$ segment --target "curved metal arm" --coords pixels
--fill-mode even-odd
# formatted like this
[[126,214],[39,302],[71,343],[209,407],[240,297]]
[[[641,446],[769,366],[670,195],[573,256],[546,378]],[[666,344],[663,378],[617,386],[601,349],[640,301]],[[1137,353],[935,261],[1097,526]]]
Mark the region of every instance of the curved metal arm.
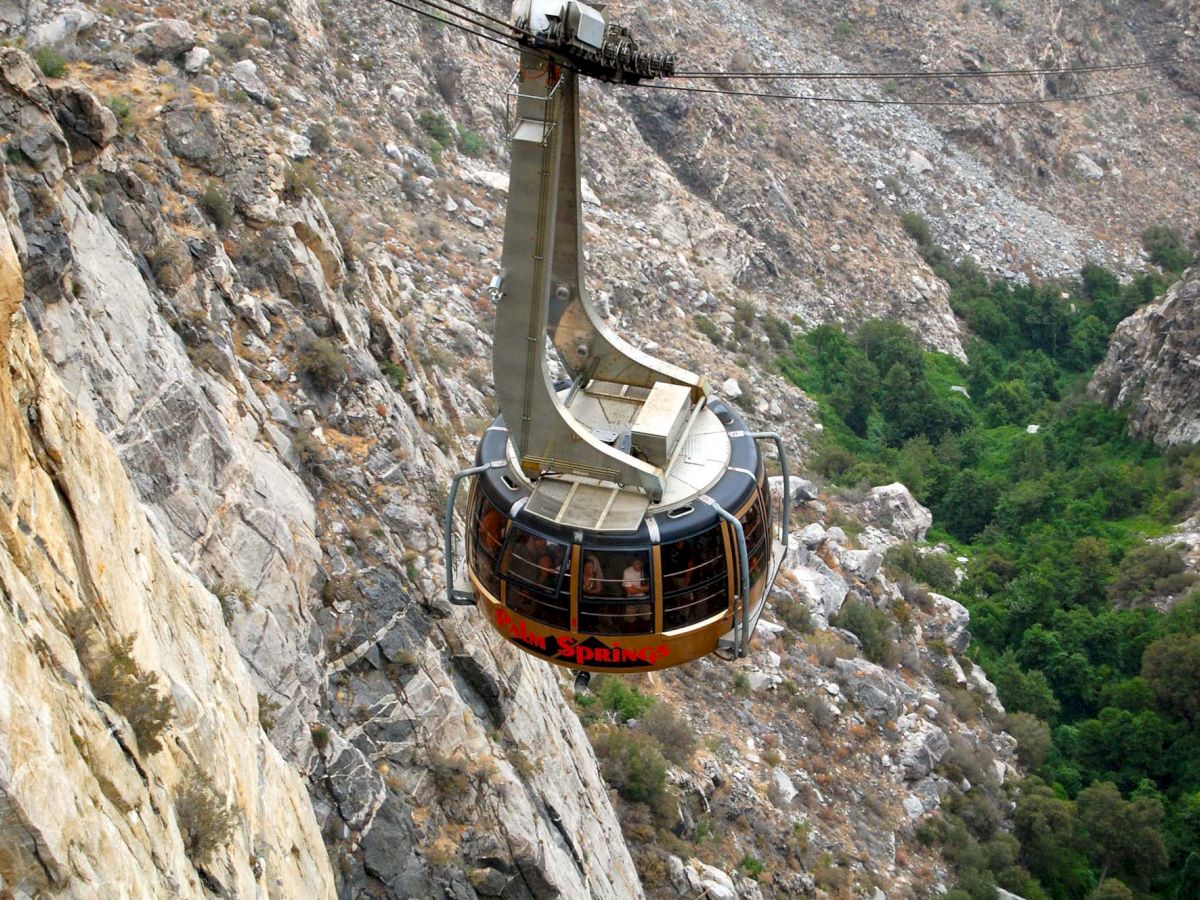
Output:
[[782,544],[785,557],[789,546],[790,524],[790,479],[788,461],[782,438],[778,432],[754,432],[749,435],[753,440],[767,439],[772,440],[775,444],[782,471],[783,485],[782,512]]
[[496,461],[485,465],[477,466],[462,470],[453,476],[449,490],[444,528],[444,540],[447,600],[451,605],[473,605],[473,598],[469,595],[459,595],[455,593],[453,576],[454,564],[454,538],[453,519],[458,489],[462,480],[482,473],[491,468],[505,465],[505,461]]
[[738,555],[738,566],[740,574],[742,606],[740,629],[741,633],[737,645],[737,657],[748,656],[750,583],[748,551],[745,536],[744,528],[740,520],[726,510],[717,502],[705,494],[700,499],[712,507],[719,517],[730,523],[734,530],[737,539]]

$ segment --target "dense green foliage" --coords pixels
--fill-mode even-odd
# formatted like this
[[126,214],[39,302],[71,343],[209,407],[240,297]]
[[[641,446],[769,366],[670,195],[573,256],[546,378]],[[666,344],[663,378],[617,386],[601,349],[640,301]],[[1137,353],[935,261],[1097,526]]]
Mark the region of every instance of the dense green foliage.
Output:
[[[1146,543],[1194,510],[1200,478],[1200,448],[1161,450],[1128,438],[1125,417],[1088,400],[1083,389],[1117,322],[1164,289],[1168,279],[1152,271],[1123,284],[1101,267],[1087,266],[1076,281],[1020,286],[989,282],[973,265],[955,265],[934,243],[925,223],[911,216],[903,223],[932,266],[952,285],[952,306],[975,336],[968,347],[969,363],[922,351],[912,334],[894,322],[869,321],[853,337],[828,325],[794,338],[781,360],[782,371],[822,403],[826,443],[813,467],[836,483],[848,486],[902,481],[934,512],[936,535],[972,559],[965,581],[956,587],[946,567],[906,546],[893,551],[888,564],[953,595],[970,608],[975,642],[970,654],[996,684],[1024,763],[1036,774],[1014,791],[1016,828],[1013,836],[997,831],[996,812],[970,806],[967,793],[926,836],[939,841],[958,869],[960,891],[971,898],[992,897],[997,883],[1028,898],[1105,896],[1192,897],[1200,878],[1200,591],[1162,616],[1147,601],[1188,592],[1191,582],[1175,549]],[[1170,230],[1152,229],[1146,235],[1147,251],[1164,271],[1179,271],[1190,257]],[[853,610],[854,626],[876,635],[876,626]]]

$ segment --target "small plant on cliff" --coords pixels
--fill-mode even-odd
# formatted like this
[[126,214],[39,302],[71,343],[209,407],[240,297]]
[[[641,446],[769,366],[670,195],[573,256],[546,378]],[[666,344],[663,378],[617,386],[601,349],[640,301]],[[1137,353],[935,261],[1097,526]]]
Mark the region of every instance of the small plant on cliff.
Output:
[[316,168],[311,161],[305,160],[289,167],[285,175],[284,191],[287,196],[294,199],[299,199],[307,193],[316,194],[318,187],[318,177]]
[[48,46],[43,46],[38,49],[35,55],[35,61],[45,76],[52,78],[60,78],[65,74],[67,67],[66,60],[52,48]]
[[641,718],[654,704],[654,698],[643,694],[636,686],[632,686],[618,676],[604,675],[595,679],[592,684],[592,690],[604,708],[613,711],[620,722]]
[[149,754],[157,753],[162,747],[160,737],[170,724],[174,713],[174,702],[170,696],[159,694],[159,679],[156,673],[142,671],[131,655],[136,636],[131,635],[110,643],[91,680],[95,695],[128,720],[135,734],[140,749]]
[[198,774],[189,782],[177,789],[175,797],[175,813],[187,856],[195,863],[201,863],[209,859],[216,850],[229,839],[235,824],[235,817],[207,778]]
[[466,155],[470,157],[477,158],[483,155],[485,148],[485,142],[482,136],[460,125],[458,128],[458,144],[461,151]]
[[640,721],[640,728],[660,742],[664,755],[675,763],[682,766],[688,764],[695,752],[699,742],[698,737],[689,722],[677,713],[671,705],[664,703],[657,703],[644,714]]
[[653,736],[628,729],[611,726],[593,726],[589,731],[589,736],[596,752],[601,761],[604,778],[625,800],[650,804],[662,797],[666,789],[667,762],[663,755],[661,745]]
[[746,853],[738,864],[738,868],[748,876],[756,880],[765,872],[765,866],[762,861],[752,854]]
[[893,638],[895,627],[886,614],[863,602],[852,599],[845,603],[839,613],[829,619],[831,623],[856,635],[862,643],[864,653],[869,660],[883,665],[892,666],[898,662],[898,649]]
[[130,124],[133,110],[133,105],[130,100],[122,96],[118,96],[114,95],[106,100],[106,105],[113,113],[117,120],[121,131],[124,132]]
[[200,208],[219,230],[225,231],[234,223],[234,209],[232,203],[219,186],[211,182],[200,195],[198,199]]
[[348,369],[344,354],[335,342],[324,338],[316,338],[305,345],[300,354],[299,363],[301,372],[306,375],[317,389],[322,392],[328,392],[346,377]]
[[1179,232],[1169,226],[1160,224],[1149,227],[1142,233],[1142,243],[1152,262],[1165,271],[1176,273],[1182,272],[1193,261],[1194,255],[1188,248]]

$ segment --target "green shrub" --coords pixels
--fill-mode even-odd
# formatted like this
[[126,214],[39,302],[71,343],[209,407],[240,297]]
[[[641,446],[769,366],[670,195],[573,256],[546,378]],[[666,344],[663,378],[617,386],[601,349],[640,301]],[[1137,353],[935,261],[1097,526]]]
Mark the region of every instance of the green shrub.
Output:
[[723,346],[723,340],[719,327],[704,315],[696,315],[693,320],[696,327],[699,331],[713,343],[718,346]]
[[764,318],[763,325],[763,330],[768,338],[771,347],[778,352],[786,351],[792,344],[792,333],[790,325],[783,320],[773,315],[769,315]]
[[902,214],[901,223],[903,230],[923,248],[933,245],[933,237],[930,225],[919,213],[909,211]]
[[229,840],[236,822],[233,812],[229,810],[210,782],[202,776],[196,774],[191,781],[176,790],[174,802],[176,817],[187,855],[194,863],[202,863],[208,860],[217,849]]
[[300,370],[320,392],[327,392],[335,387],[347,376],[349,368],[342,350],[334,341],[324,338],[315,338],[303,347],[300,353],[299,360]]
[[654,698],[644,694],[635,686],[630,686],[621,676],[609,675],[601,675],[592,681],[592,690],[603,707],[615,713],[619,721],[625,722],[631,719],[640,719],[655,703]]
[[427,110],[419,114],[417,118],[417,123],[434,142],[442,148],[452,145],[452,131],[445,117],[439,113]]
[[333,142],[330,129],[323,123],[316,122],[309,125],[306,133],[310,143],[311,148],[318,153],[326,153],[331,147]]
[[133,109],[133,105],[131,101],[124,97],[115,95],[106,100],[106,105],[114,114],[118,122],[119,127],[124,130],[130,121]]
[[263,731],[269,734],[275,727],[277,723],[277,714],[282,708],[282,704],[271,699],[267,694],[259,692],[257,696],[258,702],[258,720]]
[[1029,713],[1021,712],[1012,712],[1005,718],[1004,728],[1018,741],[1017,752],[1018,761],[1027,769],[1031,771],[1037,770],[1045,762],[1051,746],[1051,735],[1047,724]]
[[310,726],[310,736],[313,744],[319,751],[325,749],[329,744],[331,740],[331,732],[327,727],[318,723],[315,723]]
[[691,760],[698,746],[699,740],[691,725],[668,704],[656,703],[640,718],[639,727],[659,742],[666,757],[678,765],[684,766]]
[[738,671],[733,674],[731,683],[734,693],[740,696],[748,696],[750,692],[750,684],[748,674],[743,671]]
[[666,788],[667,763],[658,741],[649,734],[612,726],[592,726],[588,734],[599,759],[605,780],[626,800],[651,804],[663,796]]
[[886,564],[941,593],[950,592],[955,586],[956,561],[947,554],[939,552],[920,553],[916,546],[909,541],[889,548],[885,558]]
[[67,61],[50,46],[42,46],[36,51],[35,60],[42,73],[49,78],[60,78],[65,74],[67,67]]
[[844,603],[839,612],[830,618],[830,623],[851,632],[857,636],[863,645],[863,652],[869,660],[884,665],[895,665],[898,660],[899,652],[894,639],[895,627],[887,615],[871,606],[856,599],[851,599]]
[[458,145],[460,150],[466,155],[473,158],[477,158],[482,156],[485,148],[485,143],[482,136],[460,125],[458,128]]
[[226,231],[234,222],[234,208],[232,202],[218,184],[210,182],[201,193],[199,197],[200,208],[217,227],[220,231]]
[[470,767],[466,758],[461,756],[451,756],[435,751],[430,756],[428,767],[437,790],[443,797],[450,798],[463,795],[470,787],[469,771]]
[[287,196],[294,199],[301,199],[306,193],[316,195],[318,184],[317,170],[311,160],[304,160],[289,167],[285,175],[284,191]]
[[1154,544],[1141,544],[1131,549],[1124,557],[1119,567],[1119,575],[1110,587],[1109,594],[1115,601],[1128,603],[1137,600],[1183,592],[1196,579],[1193,574],[1185,572],[1185,563],[1178,551]]
[[1142,234],[1142,243],[1152,262],[1165,271],[1176,273],[1181,272],[1191,264],[1194,254],[1187,247],[1179,232],[1167,225],[1161,224],[1148,227]]
[[738,864],[738,868],[748,876],[756,880],[765,872],[765,866],[762,861],[750,853],[746,853]]
[[406,383],[407,375],[406,370],[397,364],[387,359],[380,363],[380,368],[383,373],[388,379],[395,391],[402,391]]
[[119,640],[110,642],[91,680],[95,695],[128,720],[134,732],[140,749],[149,754],[157,753],[162,749],[161,736],[170,725],[174,712],[174,701],[170,696],[159,694],[159,679],[156,673],[142,671],[132,657],[132,649],[136,639],[133,634]]
[[813,630],[812,612],[807,603],[794,597],[788,596],[783,596],[773,601],[772,606],[778,618],[791,630],[800,634],[810,634]]

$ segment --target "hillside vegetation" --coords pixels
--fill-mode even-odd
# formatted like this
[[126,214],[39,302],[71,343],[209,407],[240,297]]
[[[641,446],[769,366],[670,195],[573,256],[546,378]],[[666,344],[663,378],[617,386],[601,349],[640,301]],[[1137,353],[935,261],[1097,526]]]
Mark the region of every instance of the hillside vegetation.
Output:
[[1182,240],[1167,229],[1152,229],[1144,238],[1157,269],[1122,285],[1108,270],[1088,265],[1076,280],[1017,287],[988,281],[970,263],[955,265],[933,243],[915,216],[904,223],[931,265],[953,287],[952,305],[974,333],[967,363],[922,351],[914,335],[897,322],[869,321],[853,336],[828,325],[791,339],[780,360],[783,372],[821,401],[826,438],[815,468],[844,487],[901,480],[934,512],[935,534],[968,560],[960,579],[952,555],[909,545],[891,551],[889,563],[968,606],[976,641],[968,654],[996,684],[1030,777],[1009,792],[1016,804],[1013,836],[1000,830],[1001,812],[983,802],[962,802],[922,830],[957,866],[959,897],[991,898],[997,885],[1030,897],[1196,897],[1200,887],[1200,591],[1188,595],[1194,579],[1169,543],[1151,543],[1195,508],[1200,474],[1200,447],[1160,448],[1128,438],[1125,417],[1086,398],[1083,389],[1117,322],[1163,290],[1192,257]]

